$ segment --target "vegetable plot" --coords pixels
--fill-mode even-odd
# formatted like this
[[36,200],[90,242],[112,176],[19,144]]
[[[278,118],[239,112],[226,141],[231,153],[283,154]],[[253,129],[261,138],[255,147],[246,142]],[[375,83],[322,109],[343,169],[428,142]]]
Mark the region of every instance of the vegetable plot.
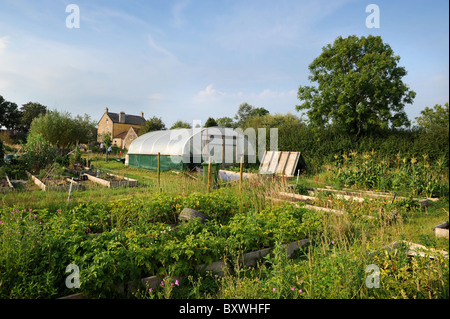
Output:
[[[244,212],[237,196],[225,190],[221,190],[208,194],[194,193],[188,196],[171,196],[159,194],[146,198],[86,204],[82,204],[70,210],[55,211],[12,208],[2,209],[0,217],[0,298],[47,298],[64,296],[75,292],[65,286],[66,277],[65,268],[70,264],[78,265],[80,272],[80,288],[76,291],[90,297],[111,297],[120,293],[120,288],[124,283],[153,275],[165,275],[170,267],[172,275],[190,274],[197,266],[226,258],[232,260],[243,252],[272,246],[281,233],[283,242],[301,239],[321,229],[320,215],[289,204],[257,212],[250,210]],[[179,223],[178,214],[185,206],[207,213],[213,219],[203,224],[195,221]]]

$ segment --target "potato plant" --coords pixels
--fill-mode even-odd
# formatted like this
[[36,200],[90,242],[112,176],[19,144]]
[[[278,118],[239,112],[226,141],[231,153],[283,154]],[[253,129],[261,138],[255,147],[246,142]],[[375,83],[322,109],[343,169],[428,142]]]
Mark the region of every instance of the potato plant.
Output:
[[[301,239],[320,228],[319,217],[293,205],[288,204],[259,212],[251,210],[241,213],[239,200],[225,189],[208,194],[193,193],[187,196],[154,195],[147,198],[135,198],[128,200],[117,200],[104,203],[84,203],[69,209],[59,209],[55,212],[16,208],[4,208],[1,212],[0,236],[1,246],[0,272],[1,276],[0,296],[7,298],[39,297],[44,298],[66,295],[72,293],[65,285],[65,266],[76,263],[80,270],[80,291],[90,297],[109,297],[119,295],[124,283],[148,276],[164,274],[170,265],[175,275],[188,274],[197,266],[226,258],[232,259],[240,253],[272,246],[280,230],[286,242]],[[191,207],[209,214],[214,219],[203,224],[199,222],[179,222],[176,217],[184,207]],[[30,290],[26,285],[37,288]],[[46,281],[40,274],[45,274]]]

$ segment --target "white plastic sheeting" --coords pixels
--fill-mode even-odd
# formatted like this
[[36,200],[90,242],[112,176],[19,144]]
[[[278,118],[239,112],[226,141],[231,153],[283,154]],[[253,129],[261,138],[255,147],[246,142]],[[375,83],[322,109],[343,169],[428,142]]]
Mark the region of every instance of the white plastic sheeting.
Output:
[[230,128],[216,127],[210,127],[208,128],[181,129],[157,131],[147,133],[134,140],[129,147],[128,154],[133,154],[152,155],[156,154],[172,156],[183,156],[183,163],[201,163],[202,161],[208,161],[210,156],[213,162],[230,164],[234,162],[239,162],[241,157],[250,153],[255,154],[254,146],[249,142],[245,136]]

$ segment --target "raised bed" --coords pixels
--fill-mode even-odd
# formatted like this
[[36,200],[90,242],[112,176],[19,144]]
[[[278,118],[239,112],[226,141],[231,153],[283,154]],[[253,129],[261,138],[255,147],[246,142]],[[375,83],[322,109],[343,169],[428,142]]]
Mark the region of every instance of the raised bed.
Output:
[[[33,182],[40,188],[44,191],[69,191],[72,182],[70,178],[54,180],[55,179],[47,179],[41,180],[27,171],[27,175],[32,178]],[[72,188],[72,190],[83,190],[84,186],[75,181],[73,181]]]
[[99,184],[109,188],[126,187],[134,187],[138,186],[138,182],[137,180],[125,177],[121,177],[117,175],[109,173],[105,173],[107,174],[103,176],[105,177],[100,178],[90,174],[85,174],[81,176],[87,176],[88,180]]
[[[441,256],[448,259],[450,254],[446,251],[433,249],[434,248],[428,248],[422,245],[410,242],[403,240],[399,240],[401,241],[396,241],[392,243],[381,248],[389,252],[390,251],[398,248],[401,244],[405,244],[407,248],[407,252],[408,256],[415,257],[427,257],[431,259],[435,259]],[[369,257],[373,257],[377,251],[369,252]]]
[[[134,293],[141,287],[151,288],[156,289],[164,279],[160,276],[151,276],[149,277],[143,278],[137,282],[128,282],[126,286],[128,293]],[[272,248],[267,248],[247,253],[238,257],[238,261],[246,266],[251,266],[256,265],[257,261],[269,254]],[[214,262],[210,265],[200,265],[195,268],[198,270],[212,271],[220,276],[225,276],[231,265],[221,260]],[[287,256],[289,257],[302,246],[306,244],[310,241],[308,238],[304,238],[304,239],[292,242],[291,243],[282,245],[286,250]],[[86,297],[81,293],[77,293],[59,298],[60,299],[83,299]],[[124,294],[125,294],[125,285],[120,285],[117,290]],[[172,279],[182,280],[183,276],[173,276]]]
[[[293,203],[301,201],[302,202],[310,202],[315,200],[316,198],[314,197],[303,195],[280,192],[277,195],[283,198],[279,198],[267,197],[265,198],[275,201],[291,202]],[[312,205],[308,204],[301,206],[306,209],[317,211],[321,211],[334,214],[340,216],[349,214],[345,211],[339,210]],[[361,215],[365,218],[372,219],[376,219],[375,217],[368,215]],[[298,206],[297,204],[294,205]]]
[[[314,196],[316,192],[331,192],[335,194],[339,198],[343,198],[347,200],[354,200],[362,202],[365,198],[369,200],[378,199],[383,199],[388,201],[395,199],[393,198],[404,200],[408,199],[407,197],[397,196],[394,194],[386,192],[379,192],[358,190],[358,191],[346,189],[342,190],[336,190],[328,187],[326,188],[315,188],[309,190],[309,195]],[[420,205],[425,207],[428,206],[430,201],[434,202],[440,200],[437,198],[412,198],[418,201]]]

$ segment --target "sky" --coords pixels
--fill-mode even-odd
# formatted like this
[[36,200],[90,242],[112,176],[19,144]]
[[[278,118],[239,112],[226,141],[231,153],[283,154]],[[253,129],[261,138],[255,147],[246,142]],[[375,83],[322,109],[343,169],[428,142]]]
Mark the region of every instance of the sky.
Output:
[[[137,115],[142,111],[146,119],[155,116],[161,118],[168,128],[178,119],[191,123],[197,119],[205,123],[208,117],[234,117],[241,103],[246,102],[255,107],[265,107],[271,114],[288,112],[301,116],[294,107],[301,102],[296,98],[299,85],[310,85],[308,67],[327,44],[332,43],[337,37],[379,35],[401,58],[399,63],[409,73],[402,79],[417,95],[412,105],[406,105],[405,110],[412,122],[424,108],[449,102],[449,2],[445,0],[399,0],[395,1],[375,0],[171,0],[0,0],[0,95],[19,106],[29,102],[38,102],[53,110],[70,112],[73,116],[87,114],[95,121],[99,121],[107,106],[110,112],[124,112]],[[365,10],[370,3],[379,7],[379,28],[367,28],[366,19],[375,12]],[[74,28],[77,12],[72,10],[71,3],[78,7],[79,26]]]

